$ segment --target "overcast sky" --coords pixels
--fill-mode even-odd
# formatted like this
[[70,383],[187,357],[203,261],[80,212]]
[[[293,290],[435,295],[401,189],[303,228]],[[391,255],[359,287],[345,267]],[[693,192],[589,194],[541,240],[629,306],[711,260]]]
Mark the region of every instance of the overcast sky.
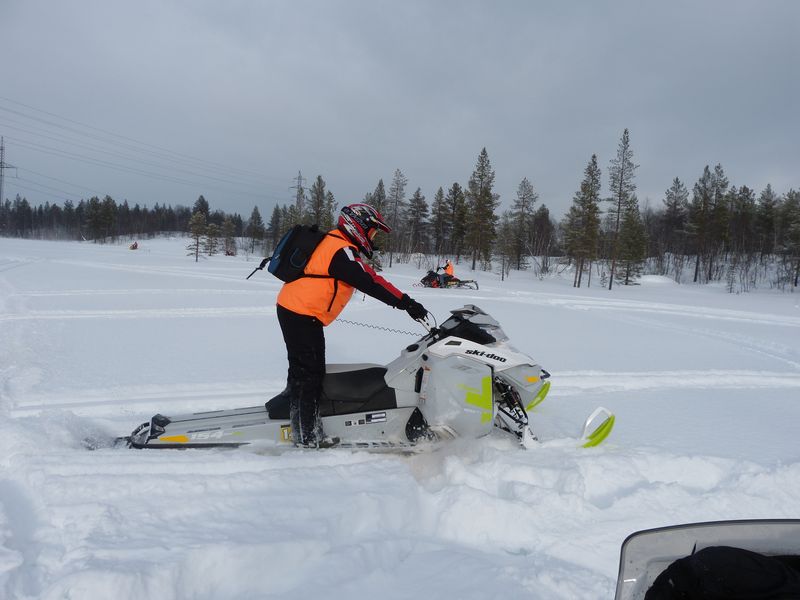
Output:
[[400,1],[0,0],[0,135],[5,137],[6,161],[18,169],[6,171],[4,196],[24,195],[34,204],[109,195],[118,201],[191,205],[203,193],[213,209],[240,212],[246,219],[256,204],[266,219],[275,205],[292,202],[294,179],[301,170],[307,185],[320,174],[340,205],[363,199],[381,177],[388,188],[396,168],[408,177],[407,196],[419,186],[429,202],[438,188],[467,182],[484,146],[496,172],[495,190],[508,207],[526,176],[556,218],[567,210],[592,153],[597,154],[607,194],[609,165],[625,127],[630,130],[639,199],[657,207],[676,175],[691,189],[706,165],[721,163],[732,184],[761,191],[769,182],[779,194],[800,186],[800,0],[628,1]]

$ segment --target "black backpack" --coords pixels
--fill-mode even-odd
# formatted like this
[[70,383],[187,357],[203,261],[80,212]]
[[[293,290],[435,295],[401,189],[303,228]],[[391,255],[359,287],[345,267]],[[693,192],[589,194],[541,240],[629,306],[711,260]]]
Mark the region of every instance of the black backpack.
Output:
[[261,270],[269,263],[268,271],[283,281],[288,283],[303,277],[328,277],[324,275],[306,275],[304,270],[315,249],[328,234],[319,230],[318,225],[296,225],[285,234],[279,241],[272,255],[264,259],[261,263],[248,277],[252,276],[257,270]]

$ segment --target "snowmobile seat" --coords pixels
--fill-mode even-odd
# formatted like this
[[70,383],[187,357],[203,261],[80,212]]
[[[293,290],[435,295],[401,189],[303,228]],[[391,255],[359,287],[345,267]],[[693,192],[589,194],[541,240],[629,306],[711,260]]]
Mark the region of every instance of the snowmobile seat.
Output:
[[[357,370],[326,373],[323,382],[323,389],[318,403],[321,417],[397,408],[395,391],[387,385],[385,380],[386,368],[377,366]],[[269,419],[289,419],[289,408],[290,394],[286,389],[266,403]]]

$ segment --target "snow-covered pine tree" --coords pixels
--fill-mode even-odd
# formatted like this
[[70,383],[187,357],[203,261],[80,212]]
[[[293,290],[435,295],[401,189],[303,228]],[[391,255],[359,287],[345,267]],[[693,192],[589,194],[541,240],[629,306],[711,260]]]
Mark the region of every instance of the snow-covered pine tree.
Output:
[[224,245],[224,252],[226,256],[235,256],[237,253],[237,249],[235,236],[236,230],[233,220],[230,216],[227,216],[224,221],[222,226],[221,233]]
[[565,236],[565,248],[567,255],[575,261],[576,269],[573,285],[577,288],[581,286],[583,272],[591,270],[591,262],[596,259],[600,232],[600,208],[601,174],[596,155],[592,156],[584,171],[584,177],[578,190],[573,197],[573,203],[565,219],[563,227]]
[[641,274],[642,266],[647,250],[647,238],[642,220],[636,195],[632,194],[629,198],[624,210],[619,235],[619,268],[616,274],[618,284],[631,285]]
[[513,245],[511,258],[517,270],[522,270],[526,265],[525,257],[531,252],[534,206],[538,198],[533,186],[527,178],[523,178],[518,187],[516,198],[512,207],[511,222],[513,226]]
[[276,204],[274,208],[268,224],[266,228],[265,253],[266,255],[270,255],[280,239],[284,230],[283,226],[282,211],[280,207]]
[[250,251],[252,254],[255,250],[256,244],[263,240],[265,230],[263,220],[260,214],[259,208],[255,205],[245,230],[246,235],[250,238]]
[[300,216],[300,222],[305,222],[308,224],[317,224],[322,228],[325,222],[326,208],[326,184],[321,175],[318,175],[309,190],[309,200],[306,214]]
[[468,209],[467,214],[467,229],[466,234],[467,250],[472,254],[472,267],[474,271],[479,259],[484,269],[490,265],[492,248],[496,234],[496,226],[498,218],[495,212],[499,202],[499,196],[493,192],[495,173],[491,165],[485,146],[480,153],[475,168],[468,183],[466,196]]
[[555,238],[555,226],[550,217],[549,209],[543,204],[535,211],[533,219],[532,231],[531,254],[539,263],[536,273],[539,276],[549,273],[549,263]]
[[501,269],[501,282],[508,276],[510,269],[518,264],[518,229],[516,219],[512,211],[504,211],[500,218],[497,230],[497,235],[495,245],[495,250],[496,256],[500,259]]
[[421,252],[427,252],[429,247],[428,238],[428,224],[429,208],[425,197],[421,192],[421,188],[418,187],[412,196],[409,201],[405,219],[408,239],[408,246],[407,251],[412,253]]
[[206,228],[203,244],[203,249],[205,254],[212,256],[217,253],[218,242],[220,235],[220,227],[215,223],[209,223]]
[[662,249],[667,252],[674,253],[681,253],[685,251],[685,231],[688,212],[688,199],[689,193],[686,187],[679,178],[675,177],[663,200],[664,210],[662,221],[663,242]]
[[692,202],[689,206],[687,229],[693,241],[693,251],[695,255],[695,266],[693,282],[697,283],[702,275],[700,267],[706,256],[709,243],[711,222],[711,212],[713,193],[713,176],[708,165],[706,165],[702,175],[694,185]]
[[320,228],[325,231],[331,230],[337,221],[337,204],[333,194],[329,189],[325,195],[325,201],[323,215],[320,224]]
[[201,212],[205,215],[207,221],[210,213],[210,207],[208,202],[203,195],[200,195],[197,200],[196,200],[192,209],[192,213]]
[[[100,238],[102,242],[102,234],[104,227],[103,223],[102,206],[100,199],[96,196],[92,196],[88,201],[86,205],[86,226],[88,231],[89,237],[97,242]],[[27,200],[24,200],[24,206],[28,206]]]
[[389,239],[389,268],[393,266],[394,254],[400,246],[400,242],[403,238],[403,229],[400,221],[405,209],[405,187],[407,184],[407,179],[403,174],[400,169],[396,169],[387,197],[387,213],[382,213],[392,230]]
[[191,239],[191,243],[187,247],[188,255],[194,255],[197,263],[199,259],[202,238],[205,234],[206,226],[206,215],[200,210],[199,210],[193,214],[189,222],[189,231]]
[[444,255],[444,250],[450,230],[450,222],[446,205],[443,188],[440,186],[435,194],[431,207],[430,229],[432,248],[433,253],[438,257]]
[[779,219],[782,243],[780,249],[783,258],[784,270],[787,276],[787,283],[797,289],[800,279],[800,192],[792,189],[785,196],[779,207]]
[[772,254],[775,250],[777,234],[776,224],[778,217],[778,213],[779,199],[769,183],[759,196],[757,209],[758,229],[758,233],[760,244],[761,257]]
[[460,263],[460,258],[466,247],[467,213],[467,206],[466,197],[463,189],[456,181],[449,189],[445,201],[449,217],[450,234],[445,247],[445,252],[455,257],[456,264]]
[[284,233],[294,226],[300,224],[309,220],[308,211],[304,215],[299,212],[295,204],[287,206],[284,205],[285,215],[282,222],[283,228],[283,233]]
[[368,204],[372,205],[380,214],[386,218],[387,204],[387,196],[382,177],[378,182],[373,192],[369,196],[369,200]]
[[616,157],[612,159],[609,171],[611,196],[608,200],[612,203],[609,212],[613,219],[614,226],[612,238],[611,261],[609,284],[609,290],[612,288],[619,249],[619,234],[623,212],[631,195],[635,192],[636,187],[634,181],[635,170],[638,166],[633,163],[633,152],[630,145],[629,132],[626,127],[619,144]]
[[730,212],[728,191],[729,187],[729,182],[721,165],[717,164],[714,170],[713,180],[713,189],[711,199],[710,243],[707,247],[708,251],[707,276],[708,281],[715,279],[717,261],[719,256],[723,253],[728,244],[728,239]]
[[737,190],[734,185],[729,192],[729,206],[730,210],[729,231],[728,237],[731,250],[734,254],[740,253],[750,255],[759,251],[757,227],[757,210],[755,193],[746,185]]

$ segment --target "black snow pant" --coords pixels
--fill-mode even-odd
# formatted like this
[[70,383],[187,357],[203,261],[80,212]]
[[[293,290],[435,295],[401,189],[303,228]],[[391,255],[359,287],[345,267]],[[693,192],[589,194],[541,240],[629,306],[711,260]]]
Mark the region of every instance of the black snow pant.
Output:
[[297,444],[315,446],[322,436],[318,405],[325,369],[325,342],[323,325],[317,318],[296,313],[277,305],[277,315],[287,350],[289,366],[287,380],[287,387],[290,399],[290,413],[293,441]]

